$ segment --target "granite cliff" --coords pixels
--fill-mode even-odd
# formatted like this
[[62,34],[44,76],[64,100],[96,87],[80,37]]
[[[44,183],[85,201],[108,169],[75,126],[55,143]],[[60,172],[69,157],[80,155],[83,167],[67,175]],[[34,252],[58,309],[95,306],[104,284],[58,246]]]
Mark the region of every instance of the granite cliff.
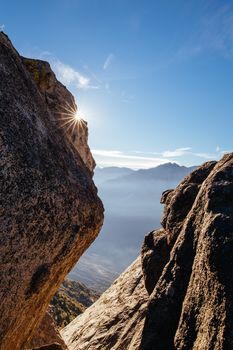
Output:
[[161,221],[162,228],[148,234],[145,238],[141,255],[131,267],[117,279],[115,283],[102,295],[98,301],[64,328],[62,335],[70,350],[175,350],[222,350],[233,349],[233,279],[232,275],[233,257],[233,154],[227,154],[218,162],[207,162],[184,178],[175,190],[169,190],[163,193],[161,201],[164,205],[164,214]]
[[[1,120],[0,137],[1,162],[0,173],[1,195],[0,223],[1,227],[0,262],[0,350],[16,350],[27,349],[33,334],[45,314],[52,297],[67,274],[98,234],[102,225],[103,217],[103,206],[97,195],[97,190],[92,180],[94,162],[87,143],[87,125],[83,120],[73,124],[76,107],[73,97],[63,85],[58,82],[48,63],[41,61],[22,58],[14,48],[6,35],[0,32],[0,116]],[[68,128],[63,121],[71,123],[72,127]]]

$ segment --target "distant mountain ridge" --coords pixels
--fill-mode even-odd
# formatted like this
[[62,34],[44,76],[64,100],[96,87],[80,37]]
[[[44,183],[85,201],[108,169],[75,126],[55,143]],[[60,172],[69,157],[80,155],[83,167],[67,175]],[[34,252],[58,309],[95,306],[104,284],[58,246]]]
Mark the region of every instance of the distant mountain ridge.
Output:
[[117,178],[131,174],[135,172],[134,170],[126,167],[106,167],[102,168],[98,167],[95,169],[94,176],[95,182],[97,185],[107,181],[116,179]]
[[[177,163],[165,163],[153,168],[134,170],[127,168],[123,168],[125,170],[121,172],[116,171],[114,177],[114,170],[112,170],[111,176],[110,176],[99,184],[107,183],[120,180],[121,181],[146,181],[150,180],[155,181],[172,181],[172,180],[176,181],[178,177],[183,177],[194,170],[195,170],[196,166],[187,167],[178,165]],[[101,179],[101,175],[105,176],[108,172],[107,173],[108,168],[104,168],[98,171],[98,175],[97,182]],[[96,175],[94,175],[94,179],[96,182]],[[118,169],[117,167],[113,169]],[[102,175],[101,173],[102,170]]]

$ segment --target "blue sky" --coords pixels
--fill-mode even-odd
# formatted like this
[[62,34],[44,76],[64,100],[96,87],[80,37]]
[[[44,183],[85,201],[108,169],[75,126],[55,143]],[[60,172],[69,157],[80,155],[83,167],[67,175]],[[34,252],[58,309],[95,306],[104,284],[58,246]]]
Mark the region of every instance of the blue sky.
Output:
[[186,165],[196,165],[213,158],[218,159],[224,153],[233,149],[232,129],[233,123],[233,2],[216,0],[149,0],[65,0],[15,1],[2,2],[0,20],[1,27],[10,37],[18,51],[23,55],[45,59],[51,63],[58,77],[75,94],[80,115],[89,122],[89,142],[98,164],[102,166],[113,165],[141,168],[152,167],[164,162],[171,161]]

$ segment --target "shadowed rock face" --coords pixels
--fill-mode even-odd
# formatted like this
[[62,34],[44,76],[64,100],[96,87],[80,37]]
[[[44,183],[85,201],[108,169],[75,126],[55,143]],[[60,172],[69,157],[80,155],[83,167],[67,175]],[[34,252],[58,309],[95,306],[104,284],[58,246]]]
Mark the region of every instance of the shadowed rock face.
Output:
[[39,347],[33,348],[35,349],[29,349],[32,350],[63,350],[62,346],[58,343],[53,343],[51,344]]
[[[118,339],[113,350],[191,350],[224,350],[233,349],[233,277],[232,273],[233,265],[233,154],[227,154],[218,162],[208,162],[187,176],[175,190],[166,191],[162,197],[162,201],[165,205],[162,221],[163,228],[147,235],[142,250],[142,266],[145,285],[150,296],[146,296],[142,291],[136,295],[144,310],[142,320],[137,308],[129,315],[124,315],[118,319],[118,326],[114,325],[115,329],[124,328],[131,318],[140,320],[140,327],[134,327],[134,331],[122,341],[116,331],[115,335]],[[75,325],[75,320],[65,328],[63,335],[68,344],[72,344],[72,350],[95,350],[88,344],[94,344],[98,339],[100,329],[105,330],[106,334],[104,339],[108,339],[108,335],[112,330],[113,310],[103,317],[98,313],[98,302],[92,306],[92,312],[90,316],[92,323],[89,328],[84,323],[86,311],[78,320],[78,334]],[[115,290],[119,298],[123,295],[125,303],[134,297],[134,291],[127,296],[123,294],[121,290]],[[130,283],[136,276],[131,272],[125,280],[125,284]],[[112,347],[104,343],[101,349],[106,350]],[[108,311],[113,305],[110,299],[107,303]],[[83,342],[88,331],[90,337]],[[149,298],[147,308],[144,302]],[[97,328],[93,326],[98,318]],[[114,294],[114,284],[110,291]]]
[[182,228],[187,215],[191,209],[201,185],[216,164],[216,162],[207,162],[199,168],[188,175],[178,186],[175,190],[167,190],[162,194],[161,203],[165,204],[163,216],[161,222],[163,229],[154,231],[148,234],[145,238],[141,253],[143,274],[145,281],[145,286],[149,294],[151,294],[165,266],[170,258],[170,252]]
[[[166,204],[164,217],[162,222],[168,236],[171,250],[169,259],[162,272],[160,277],[155,286],[149,302],[140,349],[180,349],[233,349],[233,337],[231,332],[233,320],[232,314],[233,300],[233,278],[231,273],[233,262],[233,214],[233,155],[227,155],[216,164],[212,163],[205,164],[185,179],[171,195]],[[182,196],[186,194],[186,189],[188,189],[190,201],[182,200]],[[178,213],[176,216],[176,208],[178,208]]]
[[66,345],[61,337],[59,332],[56,327],[54,320],[52,316],[51,310],[50,310],[45,313],[45,314],[39,326],[33,333],[33,337],[27,345],[28,350],[29,349],[34,349],[32,350],[50,345],[51,346],[58,346],[59,344],[59,348],[63,350],[67,350],[68,349]]
[[[0,217],[1,232],[0,241],[0,349],[8,350],[17,349],[24,349],[33,332],[43,316],[53,295],[64,278],[85,250],[96,237],[101,227],[103,219],[103,207],[91,178],[91,172],[85,164],[81,155],[82,149],[68,137],[60,126],[56,115],[40,89],[25,65],[23,60],[15,50],[9,40],[4,34],[0,32],[0,116],[1,120],[0,137],[1,163],[0,172],[1,196]],[[60,83],[58,99],[62,105],[62,96],[64,92],[64,104],[68,95],[73,99],[67,90]],[[55,103],[56,88],[51,88]]]

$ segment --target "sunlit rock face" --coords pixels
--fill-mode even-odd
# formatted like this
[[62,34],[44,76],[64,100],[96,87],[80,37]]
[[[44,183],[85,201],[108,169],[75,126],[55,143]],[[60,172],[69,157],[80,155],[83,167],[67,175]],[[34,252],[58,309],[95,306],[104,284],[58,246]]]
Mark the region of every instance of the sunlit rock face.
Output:
[[141,333],[143,329],[144,320],[148,295],[145,289],[141,267],[141,261],[140,256],[112,285],[95,303],[63,329],[61,333],[70,350],[103,350],[112,349],[110,350],[122,349],[133,350],[138,348],[141,338]]
[[[151,232],[146,237],[142,248],[141,265],[137,262],[112,285],[92,307],[65,327],[62,333],[63,337],[72,350],[92,350],[97,349],[106,350],[110,349],[119,350],[213,350],[233,349],[233,238],[233,153],[224,156],[219,162],[209,162],[204,164],[185,178],[175,190],[164,191],[161,202],[165,205],[162,221],[162,229]],[[138,263],[138,269],[136,273],[132,268]],[[144,279],[145,289],[140,284]],[[138,284],[134,283],[138,275]],[[130,288],[132,282],[136,287]],[[115,309],[120,313],[118,318]],[[127,308],[130,303],[132,308]]]
[[[0,350],[25,349],[35,329],[41,320],[53,295],[66,275],[98,234],[102,225],[103,217],[103,206],[97,195],[97,191],[91,177],[91,172],[83,162],[81,146],[73,145],[60,126],[55,116],[56,94],[58,92],[59,109],[68,97],[68,104],[73,98],[64,87],[58,83],[51,87],[51,95],[43,94],[25,64],[25,60],[21,58],[5,35],[0,32],[0,109],[1,127],[0,131],[1,169],[0,174],[1,194],[0,279]],[[53,100],[54,110],[48,99],[50,95]]]
[[40,60],[21,57],[23,62],[31,74],[32,78],[36,83],[46,104],[53,115],[55,125],[60,128],[64,135],[71,143],[79,153],[82,159],[92,174],[96,163],[95,162],[88,145],[88,132],[87,123],[79,116],[77,107],[73,95],[67,90],[65,86],[58,81],[48,62]]

